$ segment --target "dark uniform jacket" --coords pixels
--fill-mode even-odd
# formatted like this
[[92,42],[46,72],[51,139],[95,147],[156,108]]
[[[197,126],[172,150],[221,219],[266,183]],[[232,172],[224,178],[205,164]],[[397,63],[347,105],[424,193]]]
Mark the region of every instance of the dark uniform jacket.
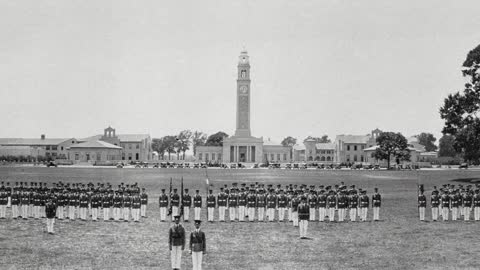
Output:
[[190,208],[192,204],[192,199],[191,195],[187,194],[185,194],[183,195],[183,199],[182,204],[183,202],[183,207],[188,207]]
[[210,208],[215,208],[216,204],[216,199],[214,195],[212,194],[211,194],[207,196],[207,207]]
[[425,195],[422,195],[422,194],[418,196],[418,206],[421,207],[426,207],[426,199]]
[[363,208],[368,208],[369,206],[369,197],[365,194],[366,195],[362,195],[360,198],[360,207]]
[[159,207],[167,207],[168,205],[168,196],[165,194],[161,194],[159,197]]
[[278,195],[278,207],[281,208],[286,208],[287,206],[287,199],[286,195],[280,194],[282,195]]
[[237,207],[238,203],[238,194],[234,193],[230,193],[228,200],[229,207]]
[[374,193],[376,194],[372,195],[372,206],[375,207],[380,207],[381,205],[381,195],[378,193]]
[[275,195],[271,194],[267,195],[267,208],[276,208],[276,203],[277,205],[276,201],[277,199]]
[[180,204],[180,196],[177,194],[175,193],[171,195],[171,206],[176,206],[177,208]]
[[176,225],[175,223],[169,230],[169,246],[171,250],[172,246],[182,246],[182,250],[184,248],[185,244],[185,230],[181,224]]
[[46,213],[46,217],[50,219],[53,218],[55,218],[56,214],[56,205],[53,203],[47,203],[46,206],[46,210],[45,208]]
[[431,198],[431,204],[432,208],[434,208],[438,207],[440,203],[440,199],[438,195],[432,195]]
[[201,208],[202,206],[202,199],[201,195],[197,194],[199,195],[195,194],[197,195],[194,195],[193,200],[194,207]]
[[148,203],[148,195],[146,193],[142,193],[140,199],[141,197],[141,205],[147,205]]
[[206,243],[205,234],[203,231],[199,230],[198,233],[195,229],[195,231],[191,232],[190,239],[189,247],[192,252],[206,252]]
[[300,203],[298,206],[298,216],[299,220],[309,220],[310,215],[309,214],[310,207],[305,203]]

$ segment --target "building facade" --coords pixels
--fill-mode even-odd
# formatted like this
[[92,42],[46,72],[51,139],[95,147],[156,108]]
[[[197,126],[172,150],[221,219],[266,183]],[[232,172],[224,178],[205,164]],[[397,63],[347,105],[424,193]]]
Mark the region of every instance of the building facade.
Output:
[[55,159],[61,158],[66,159],[68,154],[67,149],[70,146],[78,143],[78,140],[74,138],[48,138],[43,134],[38,138],[4,138],[0,139],[0,156],[24,156],[41,157],[39,156]]
[[102,141],[88,141],[73,145],[68,148],[68,159],[76,164],[81,163],[90,163],[92,164],[105,162],[109,161],[113,163],[121,159],[122,151],[122,147],[115,145]]
[[[223,145],[221,149],[216,146],[207,146],[197,147],[195,157],[197,161],[205,162],[215,160],[224,163],[254,163],[283,161],[284,156],[289,158],[291,147],[285,147],[279,144],[264,143],[263,137],[258,138],[251,135],[250,123],[251,123],[251,93],[250,61],[247,51],[242,51],[239,57],[237,68],[236,95],[236,129],[234,135],[223,139]],[[288,153],[287,157],[284,153]]]

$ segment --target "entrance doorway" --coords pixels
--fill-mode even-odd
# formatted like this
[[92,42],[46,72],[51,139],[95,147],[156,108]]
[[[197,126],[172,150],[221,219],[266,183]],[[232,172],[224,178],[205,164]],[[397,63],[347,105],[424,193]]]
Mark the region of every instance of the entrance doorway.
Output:
[[245,146],[240,146],[238,147],[239,149],[239,162],[247,162],[247,158],[246,160],[247,154],[247,147]]

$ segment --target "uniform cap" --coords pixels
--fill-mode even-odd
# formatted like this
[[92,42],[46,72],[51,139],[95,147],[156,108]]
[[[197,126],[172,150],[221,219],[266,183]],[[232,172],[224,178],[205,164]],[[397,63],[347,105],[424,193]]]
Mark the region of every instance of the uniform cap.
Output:
[[197,188],[196,192],[198,193],[199,191]]
[[186,193],[187,191],[188,193],[189,189],[184,189]]
[[201,220],[195,220],[194,223],[197,224],[201,224]]
[[180,219],[180,215],[176,215],[175,214],[174,219]]
[[165,192],[165,189],[161,189],[162,192]]

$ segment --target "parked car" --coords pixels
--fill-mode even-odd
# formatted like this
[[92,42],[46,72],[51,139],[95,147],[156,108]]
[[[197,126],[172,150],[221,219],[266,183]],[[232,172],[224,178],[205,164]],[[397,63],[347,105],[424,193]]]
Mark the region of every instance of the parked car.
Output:
[[159,163],[155,163],[153,166],[153,168],[159,168],[160,167]]
[[186,162],[185,164],[184,162],[184,167],[186,168],[190,168],[190,163]]
[[193,166],[193,168],[200,168],[200,164],[198,163],[194,163]]
[[237,163],[231,163],[230,166],[231,169],[236,169],[237,167]]
[[47,167],[58,167],[57,163],[53,161],[48,161],[46,164]]
[[285,169],[292,169],[292,164],[290,163],[288,163],[285,165]]
[[125,165],[121,162],[118,162],[116,165],[117,168],[123,168],[124,166]]
[[208,167],[207,163],[201,163],[201,168],[208,168]]
[[459,169],[468,169],[468,163],[462,163],[459,165]]

